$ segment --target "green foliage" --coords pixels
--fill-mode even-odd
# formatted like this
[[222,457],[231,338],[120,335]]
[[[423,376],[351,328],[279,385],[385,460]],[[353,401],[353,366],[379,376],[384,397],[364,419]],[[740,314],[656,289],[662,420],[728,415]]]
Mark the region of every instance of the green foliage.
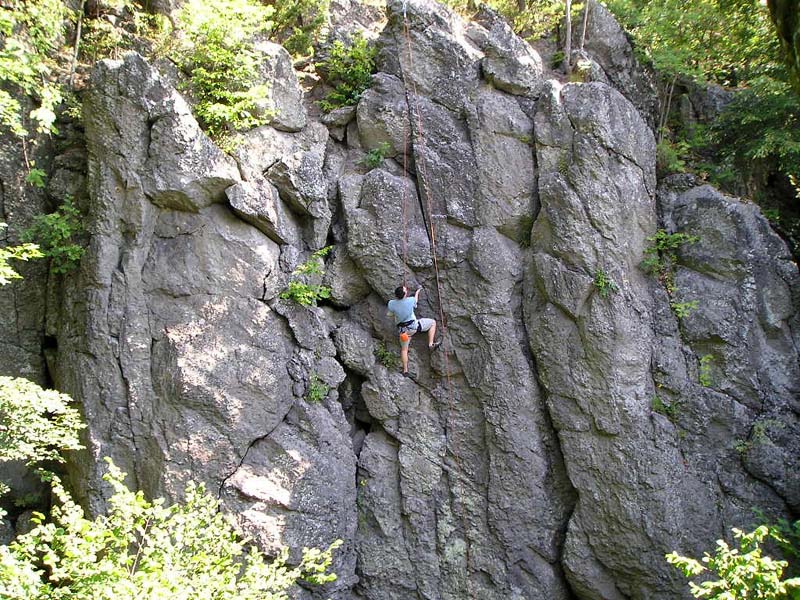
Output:
[[619,289],[618,285],[612,280],[604,270],[598,268],[595,272],[595,277],[593,283],[601,297],[606,298],[612,293],[617,293]]
[[[0,128],[7,130],[20,137],[29,136],[29,120],[38,132],[55,132],[55,108],[61,100],[61,91],[59,86],[49,80],[54,64],[50,57],[55,53],[61,39],[66,8],[62,0],[8,0],[0,11],[0,83],[12,86],[12,91],[0,88]],[[14,89],[31,98],[38,104],[28,115],[23,114],[22,106]]]
[[681,233],[668,234],[665,229],[659,229],[655,235],[648,238],[652,243],[645,251],[646,254],[651,253],[661,253],[674,252],[683,245],[689,243],[694,243],[699,241],[699,237]]
[[53,390],[45,390],[36,384],[25,379],[0,376],[0,461],[21,460],[30,464],[40,461],[51,461],[62,462],[60,451],[81,448],[77,432],[83,428],[79,413],[74,407],[70,397]]
[[671,308],[678,319],[682,319],[688,316],[691,311],[696,310],[699,304],[697,300],[691,300],[693,301],[681,302],[671,302],[670,305]]
[[779,60],[779,47],[770,22],[767,8],[758,0],[697,0],[691,3],[680,0],[610,0],[606,3],[634,38],[638,50],[665,76],[683,75],[713,80],[725,85],[734,85],[770,68]]
[[288,287],[280,295],[281,298],[291,300],[303,306],[316,306],[319,300],[329,298],[331,294],[331,289],[326,286],[314,284],[307,284],[296,280],[289,282]]
[[368,168],[373,169],[381,166],[385,158],[390,151],[390,147],[388,143],[382,141],[379,146],[368,151],[363,160],[364,163]]
[[672,142],[666,137],[660,140],[657,145],[657,160],[656,164],[658,176],[660,178],[673,173],[681,173],[686,171],[686,158],[689,151],[689,143],[685,141]]
[[743,454],[758,446],[769,443],[770,439],[768,434],[770,430],[775,431],[782,430],[785,426],[780,420],[766,418],[756,421],[753,425],[750,432],[749,439],[745,440],[737,440],[735,448],[738,452]]
[[699,361],[698,378],[701,385],[705,387],[711,387],[713,384],[712,371],[713,355],[707,354],[701,357]]
[[[502,15],[512,26],[516,33],[528,39],[537,39],[552,32],[556,29],[564,15],[564,5],[563,0],[529,0],[521,5],[518,0],[488,0],[485,4]],[[476,9],[479,2],[472,0],[444,0],[444,4],[446,4],[461,14],[469,17]],[[574,3],[572,13],[577,16],[580,12],[582,4]],[[560,58],[563,62],[563,52]]]
[[317,403],[322,401],[327,395],[331,388],[321,380],[316,373],[311,373],[309,377],[309,382],[305,397],[306,402]]
[[784,51],[784,55],[791,80],[799,96],[800,94],[800,15],[796,0],[771,0],[767,2],[771,17],[775,25],[779,40]]
[[26,183],[38,188],[45,188],[45,183],[46,173],[41,169],[31,167],[28,172],[25,178]]
[[709,128],[708,135],[683,140],[678,137],[658,143],[658,175],[691,170],[707,178],[715,185],[741,195],[743,182],[749,194],[755,196],[774,185],[776,172],[787,175],[800,173],[800,98],[791,88],[766,3],[760,0],[700,0],[693,2],[678,0],[610,0],[606,3],[634,38],[637,51],[653,64],[664,79],[660,127],[665,126],[671,106],[674,86],[689,79],[701,82],[710,81],[739,88],[732,101]]
[[675,266],[677,262],[677,250],[684,244],[697,242],[699,237],[680,233],[669,234],[663,229],[659,229],[655,235],[647,238],[651,243],[644,251],[645,259],[640,263],[640,267],[648,273],[657,277],[665,287],[670,295],[675,291],[674,276]]
[[228,146],[233,132],[252,128],[269,122],[274,113],[269,107],[269,90],[267,86],[256,84],[260,57],[254,46],[255,37],[269,33],[273,24],[271,19],[275,9],[252,0],[190,0],[181,7],[178,18],[186,36],[186,42],[180,49],[177,56],[179,65],[190,77],[189,89],[195,101],[194,109],[198,120],[212,138]]
[[320,284],[308,282],[314,276],[320,276],[324,274],[324,265],[323,258],[332,250],[332,246],[327,246],[313,253],[308,260],[301,264],[293,271],[293,275],[302,277],[298,279],[294,279],[289,282],[287,289],[280,293],[280,298],[291,300],[303,306],[316,306],[319,300],[330,298],[331,294],[331,288]]
[[667,561],[676,567],[688,578],[702,577],[706,579],[700,583],[690,582],[690,591],[695,598],[703,598],[711,600],[751,600],[757,598],[778,600],[787,597],[791,590],[797,590],[800,586],[800,579],[782,580],[783,572],[787,565],[785,561],[775,560],[768,556],[764,556],[760,546],[769,533],[768,527],[762,525],[749,534],[737,529],[733,529],[734,536],[739,542],[739,548],[732,548],[723,540],[718,540],[716,552],[713,556],[706,552],[700,561],[695,559],[681,556],[675,552],[666,555]]
[[316,65],[326,76],[326,80],[334,89],[320,103],[321,110],[328,112],[340,107],[357,104],[362,94],[371,84],[371,79],[375,68],[374,61],[376,50],[368,45],[367,40],[361,35],[357,33],[352,38],[350,45],[346,45],[339,40],[335,41],[330,49],[329,57]]
[[23,232],[22,240],[26,242],[35,242],[39,245],[45,256],[51,259],[50,266],[51,273],[62,274],[70,272],[78,265],[85,249],[76,240],[84,231],[82,216],[70,197],[67,197],[62,204],[55,212],[45,215],[39,215],[35,218],[32,226]]
[[[785,555],[793,561],[790,565],[800,563],[800,519],[793,522],[783,519],[779,519],[776,523],[768,524],[770,537],[776,541]],[[762,514],[762,521],[766,521],[765,520]]]
[[651,401],[651,409],[655,412],[667,416],[671,421],[675,422],[680,412],[681,403],[677,401],[673,401],[668,404],[666,404],[660,396],[654,395]]
[[142,41],[147,40],[155,48],[160,50],[169,45],[174,37],[171,23],[166,16],[142,11],[136,3],[131,0],[97,0],[92,11],[92,18],[85,18],[83,22],[84,31],[80,46],[80,58],[84,61],[94,62],[106,58],[120,58],[123,53],[129,50],[142,51]]
[[734,166],[745,172],[753,172],[755,165],[760,165],[763,171],[772,167],[788,176],[800,177],[800,98],[787,83],[768,77],[758,77],[750,82],[748,87],[738,93],[713,124],[710,131],[714,142],[718,145],[721,158],[730,160]]
[[53,490],[59,504],[51,512],[52,522],[46,522],[43,515],[37,515],[35,528],[7,546],[0,546],[0,596],[9,600],[137,600],[144,598],[239,600],[288,600],[290,591],[299,579],[318,584],[335,580],[336,575],[328,572],[332,559],[332,551],[342,544],[339,539],[325,551],[304,549],[301,563],[293,568],[287,566],[288,552],[285,548],[271,565],[267,563],[263,554],[238,536],[226,518],[218,509],[219,502],[200,485],[188,484],[184,503],[165,507],[163,500],[147,501],[141,492],[133,493],[124,484],[125,475],[108,460],[109,470],[105,478],[113,490],[108,513],[89,521],[80,506],[73,501],[58,479],[53,479]]
[[390,370],[396,370],[400,365],[400,361],[398,356],[386,348],[383,342],[379,342],[375,348],[375,355],[378,361],[386,368]]
[[313,54],[313,44],[318,37],[321,29],[326,22],[329,8],[329,0],[282,0],[274,3],[275,13],[273,17],[275,36],[292,56],[307,56]]
[[762,210],[762,214],[769,220],[772,225],[779,225],[781,221],[780,209],[774,208],[766,209],[766,208]]
[[[45,256],[40,250],[38,245],[30,243],[24,243],[19,245],[2,247],[0,249],[0,285],[6,285],[12,280],[17,279],[21,279],[21,275],[7,262],[12,259],[25,261]],[[0,231],[6,227],[6,223],[0,223]]]

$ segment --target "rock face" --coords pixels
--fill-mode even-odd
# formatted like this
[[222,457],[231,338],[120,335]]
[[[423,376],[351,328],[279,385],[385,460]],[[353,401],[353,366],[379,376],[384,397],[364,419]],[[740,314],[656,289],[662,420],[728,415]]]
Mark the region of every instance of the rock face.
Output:
[[[590,59],[598,66],[599,70],[592,70],[593,77],[597,77],[615,87],[639,110],[651,129],[658,127],[659,106],[655,80],[652,73],[641,65],[635,57],[633,48],[626,34],[616,21],[610,11],[598,2],[591,2],[587,23],[584,50]],[[573,39],[579,39],[583,25],[582,19],[574,24],[576,30],[573,34]]]
[[[670,550],[698,554],[733,526],[750,526],[752,505],[777,518],[800,512],[798,472],[798,299],[800,280],[785,248],[754,208],[683,178],[656,183],[650,99],[633,83],[643,103],[632,102],[623,79],[569,84],[546,81],[538,54],[489,11],[469,24],[431,0],[390,1],[374,83],[357,107],[289,126],[276,123],[245,133],[231,158],[202,134],[183,99],[138,55],[98,64],[86,106],[90,244],[77,275],[53,290],[45,334],[56,343],[50,373],[58,387],[80,399],[89,423],[87,451],[71,465],[91,507],[101,508],[105,491],[97,485],[99,457],[110,454],[148,494],[179,498],[188,479],[203,480],[262,548],[325,546],[338,537],[346,540],[333,565],[340,579],[323,590],[302,590],[304,599],[638,599],[686,597],[685,582],[662,558]],[[402,281],[422,289],[417,315],[436,318],[445,344],[432,353],[416,335],[410,349],[411,379],[399,375],[397,337],[384,304]],[[639,266],[657,228],[699,236],[676,253],[675,286],[669,293]],[[328,243],[334,246],[315,280],[331,287],[331,299],[307,308],[280,297],[298,265]],[[386,143],[390,149],[376,169],[365,166],[365,153]],[[588,36],[595,54],[617,43],[598,29]],[[678,318],[673,309],[697,299],[697,308]]]

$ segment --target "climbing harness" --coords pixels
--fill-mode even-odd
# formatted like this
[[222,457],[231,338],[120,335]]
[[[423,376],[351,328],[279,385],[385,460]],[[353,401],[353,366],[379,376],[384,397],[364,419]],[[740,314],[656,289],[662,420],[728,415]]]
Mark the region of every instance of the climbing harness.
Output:
[[398,323],[397,326],[399,333],[400,340],[404,343],[410,341],[410,335],[408,332],[413,330],[413,325],[416,321],[416,333],[420,332],[422,327],[422,323],[417,320],[412,319],[404,322]]
[[[412,115],[416,117],[416,139],[415,144],[418,148],[416,155],[417,178],[420,196],[424,193],[428,219],[425,219],[425,210],[421,212],[427,228],[434,270],[439,309],[439,320],[443,345],[444,367],[448,404],[448,413],[445,429],[445,450],[448,446],[448,431],[453,413],[453,397],[449,358],[449,350],[447,332],[447,323],[436,246],[436,228],[434,216],[443,216],[433,214],[431,195],[424,187],[429,181],[425,156],[425,134],[420,111],[413,108],[409,91],[409,82],[400,57],[400,68],[405,91],[408,110],[408,118],[403,120],[403,174],[408,179],[408,153],[409,140],[414,123]],[[465,582],[469,598],[477,598],[473,593],[469,572],[471,560],[471,548],[465,504],[463,497],[466,490],[475,486],[465,484],[465,479],[458,475],[463,472],[454,441],[451,452],[456,469],[454,474],[452,470],[442,468],[451,483],[460,480],[462,485],[460,497],[453,493],[453,503],[457,503],[463,530],[465,549]],[[403,285],[406,286],[406,271],[408,271],[407,195],[405,185],[402,190],[403,276]],[[409,68],[413,70],[413,55],[411,39],[406,11],[407,0],[403,0],[403,33],[405,38]],[[416,85],[412,78],[410,86],[415,102],[418,97]],[[408,341],[403,339],[404,331],[401,330],[401,341]]]

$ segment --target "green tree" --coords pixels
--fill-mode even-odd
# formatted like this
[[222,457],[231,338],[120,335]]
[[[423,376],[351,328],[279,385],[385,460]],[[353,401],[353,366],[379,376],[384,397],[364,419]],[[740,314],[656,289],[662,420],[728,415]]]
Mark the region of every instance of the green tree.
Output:
[[711,600],[776,600],[787,599],[792,591],[800,589],[800,578],[784,580],[783,573],[787,565],[786,561],[776,560],[762,554],[761,544],[769,534],[769,527],[762,525],[749,534],[737,529],[733,529],[734,536],[739,542],[739,548],[732,548],[723,540],[717,540],[717,549],[713,556],[706,552],[700,561],[692,558],[684,557],[674,552],[666,555],[667,561],[680,569],[687,578],[701,577],[705,580],[700,583],[690,582],[690,591],[695,598],[703,598]]
[[199,121],[212,138],[225,143],[234,131],[248,129],[267,123],[273,116],[269,109],[269,87],[258,83],[260,56],[255,47],[255,38],[259,35],[265,36],[272,30],[274,9],[252,0],[190,0],[182,6],[178,19],[185,39],[178,53],[178,61],[181,67],[190,77],[189,89],[195,101],[194,110]]
[[[61,451],[81,448],[78,433],[83,427],[78,411],[74,408],[70,397],[53,390],[46,390],[26,379],[0,376],[0,463],[19,460],[24,461],[30,468],[43,461],[56,462],[63,462]],[[0,481],[0,496],[9,490],[7,485]]]
[[800,96],[794,93],[788,83],[768,76],[761,76],[751,81],[747,88],[739,92],[711,127],[712,138],[719,148],[719,154],[723,160],[730,160],[733,165],[743,172],[760,171],[766,173],[776,170],[787,176],[800,177]]
[[320,103],[320,107],[326,112],[345,106],[357,104],[362,94],[371,84],[374,67],[375,50],[362,35],[357,33],[353,37],[349,46],[338,40],[333,43],[327,59],[316,65],[326,76],[326,81],[335,88]]
[[307,56],[313,54],[313,45],[327,20],[330,0],[282,0],[274,2],[275,12],[273,19],[274,23],[274,30],[273,37],[278,41],[294,56]]
[[[0,92],[0,126],[20,137],[29,136],[29,121],[40,132],[54,132],[55,107],[61,100],[61,89],[49,79],[54,65],[50,58],[57,48],[63,32],[63,25],[66,9],[62,0],[11,0],[4,3],[0,15],[0,83],[4,84]],[[24,114],[17,90],[34,99],[38,104],[28,115]]]
[[691,3],[680,0],[609,0],[607,4],[624,26],[634,37],[638,51],[646,56],[658,71],[666,76],[683,75],[712,80],[725,85],[735,85],[772,68],[779,59],[779,51],[766,8],[759,0],[697,0]]
[[184,501],[165,508],[163,500],[148,501],[141,492],[132,492],[124,484],[125,475],[108,459],[109,469],[104,478],[113,489],[107,514],[88,520],[57,478],[53,478],[53,491],[58,501],[48,522],[41,513],[35,517],[36,527],[7,546],[0,546],[0,597],[9,600],[137,600],[141,598],[185,600],[289,600],[288,592],[300,579],[319,585],[335,580],[337,575],[328,572],[334,551],[341,543],[339,539],[325,551],[304,549],[301,563],[295,567],[287,566],[288,552],[285,548],[271,564],[249,541],[240,538],[228,520],[219,510],[218,501],[207,493],[202,485],[188,484]]

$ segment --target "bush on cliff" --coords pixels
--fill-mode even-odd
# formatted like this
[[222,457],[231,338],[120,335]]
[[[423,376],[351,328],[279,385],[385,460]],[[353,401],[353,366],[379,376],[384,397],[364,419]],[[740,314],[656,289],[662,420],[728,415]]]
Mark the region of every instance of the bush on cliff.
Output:
[[703,598],[711,600],[751,600],[757,598],[768,600],[779,600],[800,597],[800,578],[784,579],[784,572],[788,565],[786,561],[776,560],[763,554],[761,546],[769,536],[776,537],[781,541],[787,542],[776,529],[763,525],[748,534],[738,529],[733,529],[734,536],[738,541],[739,548],[731,547],[723,540],[717,540],[717,549],[713,556],[706,552],[700,561],[673,552],[666,556],[668,562],[681,570],[687,578],[699,577],[705,579],[699,583],[690,582],[690,591],[695,598]]

